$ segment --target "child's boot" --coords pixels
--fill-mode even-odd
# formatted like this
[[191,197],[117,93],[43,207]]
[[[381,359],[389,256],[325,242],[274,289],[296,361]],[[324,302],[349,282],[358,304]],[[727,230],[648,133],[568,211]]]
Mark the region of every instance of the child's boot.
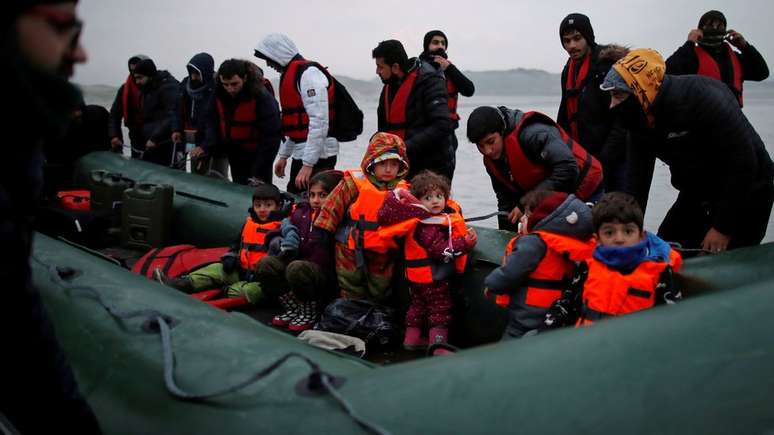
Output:
[[435,344],[439,343],[444,344],[448,342],[448,328],[442,327],[432,327],[429,332],[429,340],[430,344]]
[[166,286],[171,287],[186,293],[193,293],[195,289],[194,288],[192,280],[188,276],[184,276],[177,278],[171,278],[167,276],[158,267],[154,269],[153,275],[155,280],[160,283]]
[[300,302],[299,305],[298,315],[291,321],[288,328],[292,331],[298,332],[310,329],[314,326],[317,318],[317,301],[310,301],[308,302]]
[[272,320],[272,325],[280,327],[286,327],[298,316],[299,310],[299,304],[292,292],[287,292],[278,298],[284,312],[275,316]]
[[405,333],[404,339],[403,346],[406,350],[421,350],[427,347],[428,342],[426,338],[421,337],[421,328],[417,327],[407,327]]

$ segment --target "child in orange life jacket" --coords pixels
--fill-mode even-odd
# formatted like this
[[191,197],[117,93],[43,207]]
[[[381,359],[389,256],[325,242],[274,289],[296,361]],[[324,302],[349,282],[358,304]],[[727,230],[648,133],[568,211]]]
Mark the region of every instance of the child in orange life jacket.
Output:
[[673,282],[672,273],[680,269],[682,261],[680,255],[664,241],[654,234],[643,230],[643,212],[633,196],[621,192],[613,192],[605,195],[592,209],[593,222],[597,243],[592,257],[580,264],[576,270],[572,288],[554,306],[546,317],[546,325],[559,326],[575,323],[579,326],[589,324],[606,317],[622,315],[650,308],[656,304],[673,303],[682,297]]
[[375,302],[383,302],[389,294],[392,279],[397,246],[394,241],[380,236],[380,228],[377,222],[377,213],[390,191],[397,187],[408,187],[403,179],[408,172],[409,165],[406,155],[406,146],[401,138],[392,134],[379,132],[372,137],[361,163],[361,170],[347,170],[342,180],[326,199],[313,226],[329,234],[336,233],[335,262],[338,284],[343,298],[363,298]]
[[485,294],[509,295],[509,321],[503,338],[519,338],[529,332],[545,329],[544,318],[554,301],[561,298],[564,290],[570,285],[575,263],[590,257],[594,246],[591,212],[588,206],[573,195],[561,192],[545,191],[533,191],[523,197],[521,205],[526,212],[521,221],[521,234],[513,239],[506,248],[504,264],[490,273],[485,280]]
[[405,235],[404,253],[406,262],[405,276],[410,284],[411,302],[406,317],[406,329],[403,347],[414,351],[428,346],[428,337],[422,334],[423,325],[428,322],[430,343],[446,343],[448,339],[448,329],[452,315],[451,280],[458,274],[463,273],[466,265],[466,254],[472,250],[478,240],[474,230],[466,227],[459,205],[450,198],[450,181],[444,176],[425,169],[412,179],[410,193],[397,189],[385,201],[378,215],[379,224],[387,227],[385,231],[387,236]]
[[[329,170],[320,172],[311,177],[306,200],[297,204],[289,216],[283,220],[280,229],[281,237],[271,241],[269,255],[262,258],[256,268],[256,279],[264,285],[268,293],[273,289],[284,311],[272,318],[272,326],[286,327],[292,331],[302,331],[311,328],[317,320],[319,303],[323,302],[330,297],[329,290],[335,287],[335,275],[333,265],[333,242],[320,237],[320,230],[314,230],[312,225],[325,199],[341,180],[343,175],[340,171]],[[276,248],[278,255],[272,256]]]
[[193,271],[179,278],[167,278],[158,268],[154,272],[156,279],[163,284],[188,293],[221,287],[228,297],[245,296],[249,302],[254,304],[260,301],[265,295],[260,283],[254,280],[254,269],[259,260],[268,253],[270,233],[279,231],[283,216],[280,211],[281,197],[279,189],[272,184],[263,183],[257,186],[253,194],[252,205],[248,210],[248,215],[240,233],[239,241],[233,245],[230,251],[221,257],[221,261]]

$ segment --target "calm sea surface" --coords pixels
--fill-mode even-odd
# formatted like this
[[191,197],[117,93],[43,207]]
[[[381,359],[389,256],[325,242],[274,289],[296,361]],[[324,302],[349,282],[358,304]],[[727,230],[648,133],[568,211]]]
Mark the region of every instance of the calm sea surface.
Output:
[[[482,105],[500,105],[523,110],[534,110],[542,112],[554,118],[559,104],[559,95],[555,96],[521,96],[460,98],[459,112],[462,118],[461,126],[456,132],[459,143],[457,154],[457,164],[453,187],[453,195],[463,206],[466,216],[476,216],[496,211],[496,199],[480,155],[474,146],[467,141],[465,124],[470,112],[475,108]],[[774,113],[774,92],[764,90],[760,91],[746,90],[744,112],[765,143],[770,155],[774,156],[774,124],[771,120]],[[676,191],[670,184],[668,167],[661,162],[657,162],[645,219],[646,229],[655,231],[677,195]],[[365,99],[358,99],[358,104],[365,114],[364,133],[357,141],[342,144],[338,161],[337,168],[342,169],[358,167],[366,148],[368,139],[377,126],[376,110],[378,102],[377,97]],[[109,108],[113,95],[91,95],[86,93],[86,102],[104,105]],[[774,219],[770,219],[765,241],[774,241]],[[496,227],[496,218],[476,223],[481,226]],[[283,186],[287,181],[275,178],[274,183]]]

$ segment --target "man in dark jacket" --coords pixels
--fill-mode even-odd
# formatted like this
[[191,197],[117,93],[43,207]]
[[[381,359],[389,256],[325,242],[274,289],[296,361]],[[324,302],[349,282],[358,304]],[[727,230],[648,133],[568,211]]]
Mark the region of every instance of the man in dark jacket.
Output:
[[594,31],[587,15],[572,13],[561,21],[559,32],[562,45],[570,56],[561,74],[562,97],[556,121],[570,136],[601,161],[604,170],[606,191],[620,190],[622,183],[627,133],[616,121],[609,109],[610,100],[608,93],[600,90],[599,86],[613,63],[625,55],[628,50],[624,47],[613,45],[600,45],[595,42]]
[[[133,74],[135,68],[138,63],[143,60],[148,59],[146,55],[139,54],[129,58],[128,63],[129,74],[124,83],[119,87],[110,110],[109,134],[111,139],[111,145],[113,152],[122,153],[124,144],[122,128],[122,119],[129,132],[129,143],[135,148],[139,149],[143,146],[142,137],[142,126],[140,114],[141,101],[140,96],[140,91],[135,82]],[[133,151],[131,156],[136,157],[140,156],[138,152]]]
[[425,169],[432,170],[451,179],[454,171],[454,150],[450,139],[453,132],[453,123],[450,116],[448,104],[448,95],[443,73],[428,63],[419,59],[410,62],[402,44],[396,40],[387,40],[380,43],[372,52],[377,68],[377,73],[384,84],[377,111],[378,119],[378,131],[392,133],[402,138],[406,144],[410,167],[409,178]]
[[[448,94],[448,103],[453,126],[455,130],[459,127],[460,116],[457,112],[458,100],[460,94],[466,97],[472,97],[475,91],[475,86],[452,62],[448,60],[448,37],[440,30],[432,30],[425,34],[423,42],[423,53],[418,57],[423,61],[430,63],[437,68],[440,68],[443,72],[446,79],[446,86]],[[455,154],[458,146],[458,140],[453,132],[450,138]],[[456,164],[456,157],[452,169],[452,173]]]
[[257,66],[247,61],[236,59],[229,59],[222,63],[217,73],[216,88],[207,110],[207,131],[203,146],[192,151],[192,157],[198,157],[199,153],[210,153],[218,148],[228,156],[233,183],[247,184],[250,177],[272,184],[272,165],[279,149],[281,138],[281,123],[278,104],[274,98],[265,88],[258,75]]
[[498,227],[503,230],[516,231],[518,221],[524,211],[518,206],[522,197],[531,191],[546,190],[569,193],[575,193],[585,201],[592,201],[602,193],[602,169],[598,162],[581,148],[577,150],[585,156],[579,164],[572,141],[566,138],[560,128],[548,116],[535,112],[527,113],[502,107],[481,106],[475,109],[468,118],[467,133],[469,141],[475,144],[484,158],[484,163],[497,198],[498,210],[508,215],[498,217]]
[[697,28],[690,31],[686,42],[666,60],[667,74],[676,75],[698,74],[708,76],[720,80],[725,83],[737,97],[739,104],[743,105],[742,90],[743,80],[762,81],[769,77],[769,69],[761,54],[737,31],[726,29],[727,23],[724,14],[719,11],[712,10],[705,13],[700,19]]
[[672,185],[680,192],[661,225],[657,234],[664,240],[679,243],[685,248],[700,248],[714,252],[758,244],[764,238],[774,198],[774,165],[761,139],[741,110],[727,86],[716,80],[700,76],[665,76],[665,62],[655,50],[639,49],[631,52],[612,67],[603,84],[603,89],[611,91],[611,105],[618,113],[627,128],[637,133],[640,138],[632,147],[629,168],[630,179],[627,190],[644,203],[651,183],[655,158],[664,161],[670,168]]
[[133,73],[134,80],[140,91],[141,106],[140,116],[141,130],[137,138],[140,144],[139,148],[133,143],[133,150],[141,154],[140,159],[166,166],[172,166],[176,163],[177,158],[171,138],[172,130],[172,117],[169,115],[177,109],[177,101],[179,82],[166,70],[157,70],[155,63],[150,59],[146,59],[139,62],[136,66]]
[[[176,144],[185,142],[188,146],[200,147],[205,140],[206,124],[206,110],[215,89],[214,61],[211,55],[205,52],[194,55],[186,66],[188,74],[180,84],[179,91],[178,109],[172,114],[172,142]],[[225,156],[216,155],[207,155],[191,159],[191,172],[206,175],[212,170],[216,171],[224,176],[228,169],[228,163]]]
[[8,85],[3,99],[13,110],[6,111],[0,121],[6,147],[12,150],[4,155],[4,169],[0,173],[0,274],[2,300],[0,307],[0,342],[4,346],[0,364],[0,432],[32,434],[61,432],[87,434],[100,433],[97,422],[89,406],[81,395],[66,357],[56,338],[53,326],[38,292],[31,283],[30,257],[32,246],[32,222],[42,185],[42,143],[58,138],[66,129],[72,112],[79,102],[79,92],[66,80],[72,73],[74,65],[86,61],[86,55],[79,41],[81,26],[75,11],[75,1],[14,0],[4,3],[0,27],[3,34],[0,64],[0,81]]

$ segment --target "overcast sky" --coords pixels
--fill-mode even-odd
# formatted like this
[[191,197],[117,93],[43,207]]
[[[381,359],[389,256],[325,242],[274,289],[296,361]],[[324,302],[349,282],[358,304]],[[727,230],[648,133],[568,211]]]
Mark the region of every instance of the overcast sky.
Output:
[[[178,79],[185,75],[185,65],[194,53],[206,51],[213,55],[217,66],[228,57],[252,59],[254,45],[267,33],[282,31],[292,38],[304,56],[328,66],[332,72],[363,79],[373,79],[375,75],[371,51],[382,39],[400,39],[411,57],[422,51],[422,38],[426,31],[438,28],[449,36],[449,59],[463,70],[509,69],[519,67],[559,72],[568,58],[559,43],[558,28],[561,18],[574,11],[590,16],[598,43],[613,42],[631,46],[655,48],[666,57],[682,44],[703,13],[713,8],[725,12],[729,28],[741,32],[774,67],[774,3],[770,0],[740,1],[651,0],[645,1],[611,0],[577,1],[531,0],[464,0],[384,0],[380,2],[365,0],[277,0],[273,1],[243,0],[80,0],[78,9],[85,23],[83,42],[90,60],[77,69],[75,81],[84,84],[119,84],[127,77],[126,61],[132,54],[143,53],[152,57],[160,69],[169,69]],[[275,78],[277,74],[265,68],[268,77]]]

